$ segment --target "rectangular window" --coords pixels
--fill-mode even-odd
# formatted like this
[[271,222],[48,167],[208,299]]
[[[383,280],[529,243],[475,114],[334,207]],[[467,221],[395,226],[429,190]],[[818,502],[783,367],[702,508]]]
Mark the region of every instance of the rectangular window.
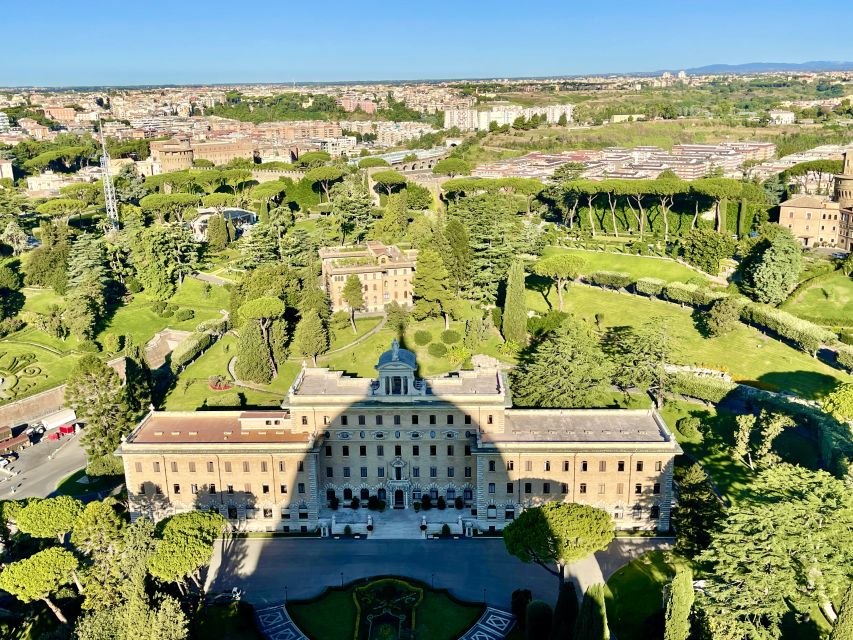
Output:
[[138,488],[138,495],[145,495],[145,484],[143,483],[141,483]]
[[360,467],[360,477],[363,478],[367,478],[368,474],[368,470],[367,467]]
[[636,471],[641,472],[642,472],[644,468],[644,464],[642,461],[638,461],[636,464]]
[[248,461],[244,461],[242,465],[243,471],[245,473],[249,473],[250,469],[250,464]]
[[383,423],[383,416],[381,415],[376,415],[375,418],[375,423],[377,426],[381,426]]
[[155,485],[155,494],[158,495],[162,495],[162,488],[159,486],[161,485]]
[[331,423],[331,418],[328,416],[324,416],[323,419],[323,424],[326,425],[330,425]]
[[563,460],[563,472],[568,472],[569,470],[569,461],[565,460],[564,462]]
[[413,445],[412,450],[412,455],[415,456],[419,456],[419,446],[417,445]]
[[430,445],[429,455],[432,456],[436,456],[437,454],[437,446],[435,445]]
[[226,461],[224,464],[224,471],[230,473],[232,470],[232,466],[230,461]]
[[543,467],[543,471],[548,472],[551,470],[550,463],[550,461],[545,461]]
[[226,490],[228,494],[233,494],[234,492],[234,490],[233,485],[227,485]]
[[419,417],[417,414],[413,414],[411,417],[411,424],[414,425],[418,425],[419,423]]
[[543,485],[543,494],[550,494],[551,487],[550,482],[544,482]]
[[527,494],[531,494],[532,492],[532,483],[528,482],[524,483],[524,493]]
[[402,454],[402,449],[401,445],[395,445],[395,455],[397,456],[401,456]]
[[180,484],[174,484],[173,487],[173,491],[174,495],[178,495],[181,493],[181,489]]
[[471,456],[471,449],[470,445],[465,445],[464,450],[464,455],[467,456]]
[[432,414],[430,414],[429,417],[429,424],[431,425],[435,425],[436,423],[436,415]]
[[492,423],[493,425],[493,415],[491,414],[490,413],[487,417],[487,424],[491,425]]
[[342,445],[342,455],[348,457],[350,454],[349,446],[348,445],[344,445],[343,447]]
[[598,488],[598,494],[601,495],[605,494],[605,484],[603,483],[599,483]]
[[160,465],[159,461],[155,461],[154,463],[153,461],[153,469],[155,473],[159,473],[160,471]]
[[471,478],[472,476],[472,467],[468,466],[467,465],[464,469],[465,478]]
[[196,484],[191,484],[191,492],[194,496],[195,495],[198,493],[198,485]]
[[454,477],[455,469],[454,467],[448,467],[447,470],[447,476],[448,478],[452,478]]
[[454,417],[452,414],[448,414],[447,417],[447,425],[453,425],[454,423]]
[[654,483],[653,488],[653,494],[660,494],[660,491],[661,487],[660,483]]
[[210,494],[216,494],[216,485],[214,484],[210,484],[208,488]]
[[582,461],[581,464],[581,470],[582,472],[586,472],[588,469],[588,462],[586,461]]
[[469,425],[473,422],[472,421],[471,416],[466,414],[464,417],[464,424]]
[[286,466],[285,461],[279,461],[278,468],[279,466],[279,472],[285,472],[286,470]]
[[377,448],[377,455],[381,457],[384,456],[384,446],[382,445],[378,445]]
[[325,448],[325,455],[328,457],[332,457],[333,453],[331,445],[326,445]]
[[587,492],[587,486],[585,483],[581,483],[579,489],[579,493],[582,494],[586,494]]
[[334,474],[333,473],[333,467],[329,466],[330,467],[326,467],[326,477],[328,478],[332,478]]
[[360,445],[359,448],[359,455],[363,457],[365,457],[367,455],[366,450],[366,445]]
[[302,416],[301,417],[301,422],[302,426],[307,426],[308,424],[308,417],[304,415]]
[[599,472],[606,472],[606,461],[599,461]]
[[176,473],[178,470],[178,466],[177,462],[173,461],[170,464],[171,472]]
[[399,415],[394,415],[393,420],[394,425],[397,426],[401,425],[401,416]]
[[272,517],[273,512],[272,508],[264,508],[263,511],[263,517],[267,519],[271,519]]
[[452,445],[447,445],[447,455],[449,456],[453,456],[454,454],[454,446]]
[[358,418],[358,425],[360,426],[364,426],[366,423],[366,417],[363,415],[359,415]]
[[297,489],[299,494],[305,494],[305,484],[303,483],[298,483]]
[[299,462],[298,460],[298,472],[304,472],[304,461],[300,460]]
[[568,484],[566,483],[561,483],[561,493],[566,494],[568,493]]
[[378,467],[377,472],[377,476],[380,478],[384,478],[385,474],[385,468],[383,467]]
[[266,484],[262,485],[262,493],[265,494],[269,494],[270,492],[270,486]]
[[489,483],[488,486],[488,492],[489,494],[493,494],[496,492],[495,489],[495,483]]
[[616,487],[616,491],[617,495],[622,495],[624,491],[624,487],[623,483],[617,483]]
[[142,471],[142,463],[140,462],[136,462],[135,465],[135,471],[139,473],[143,472]]
[[437,476],[437,467],[431,465],[430,469],[429,474],[430,472],[430,478],[436,478]]
[[656,461],[655,464],[655,471],[657,472],[661,472],[662,470],[662,461]]
[[263,473],[267,473],[268,469],[268,466],[266,461],[261,461],[261,472]]
[[214,472],[214,464],[212,461],[208,461],[210,462],[207,462],[207,472],[211,473]]
[[419,478],[420,476],[420,468],[418,467],[413,467],[412,470],[412,477],[415,478]]
[[506,482],[506,493],[511,495],[514,491],[514,483],[510,482]]
[[625,470],[625,462],[623,461],[618,461],[617,464],[617,471],[620,472],[624,472]]
[[489,462],[488,460],[488,468],[489,472],[494,472],[496,469],[496,464],[494,460],[490,460]]
[[348,418],[346,415],[342,415],[340,418],[340,424],[343,426],[347,426],[348,424]]
[[280,493],[283,494],[283,495],[288,493],[288,489],[286,484],[281,484],[280,487]]
[[634,493],[640,495],[638,494],[642,494],[642,485],[640,484],[636,484]]
[[526,460],[524,465],[526,473],[527,472],[531,472],[532,470],[532,461],[528,460]]
[[350,467],[344,467],[343,470],[343,477],[345,478],[349,478],[350,476]]
[[194,473],[196,472],[196,466],[195,462],[189,462],[188,465],[189,472]]

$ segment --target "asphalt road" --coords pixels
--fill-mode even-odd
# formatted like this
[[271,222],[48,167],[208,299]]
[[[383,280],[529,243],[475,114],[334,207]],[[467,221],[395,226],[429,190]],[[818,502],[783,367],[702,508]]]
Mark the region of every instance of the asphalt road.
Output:
[[43,441],[21,452],[17,460],[0,472],[0,499],[16,499],[28,497],[47,497],[51,495],[60,481],[72,473],[84,467],[86,463],[86,456],[79,442],[79,435],[66,436],[58,441]]
[[[301,599],[318,595],[324,588],[371,576],[390,574],[412,577],[440,588],[447,588],[458,598],[485,602],[508,610],[512,591],[518,588],[530,588],[534,597],[551,601],[556,597],[557,579],[537,565],[523,563],[508,554],[501,539],[427,540],[274,539],[230,539],[216,542],[206,587],[211,592],[229,591],[234,586],[244,589],[247,600],[257,605],[266,605],[284,600],[286,586],[288,599]],[[654,539],[618,539],[605,551],[568,567],[567,577],[575,583],[581,593],[591,584],[604,581],[618,568],[646,551],[667,546],[668,542]]]

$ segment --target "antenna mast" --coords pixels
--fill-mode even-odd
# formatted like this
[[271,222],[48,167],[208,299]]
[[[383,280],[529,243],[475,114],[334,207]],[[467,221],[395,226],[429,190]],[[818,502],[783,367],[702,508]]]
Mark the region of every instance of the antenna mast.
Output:
[[110,156],[107,151],[103,134],[102,124],[99,114],[98,119],[99,136],[102,149],[101,161],[100,162],[102,170],[102,179],[105,201],[106,214],[113,228],[117,229],[119,224],[115,191],[109,169]]

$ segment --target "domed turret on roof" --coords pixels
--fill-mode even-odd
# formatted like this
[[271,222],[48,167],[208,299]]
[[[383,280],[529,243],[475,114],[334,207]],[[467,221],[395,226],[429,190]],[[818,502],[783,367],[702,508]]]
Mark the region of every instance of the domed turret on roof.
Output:
[[375,395],[397,396],[402,395],[422,395],[421,385],[416,384],[415,373],[417,369],[416,355],[410,350],[400,348],[398,340],[394,339],[389,350],[381,354],[376,368],[378,372],[378,385],[374,387]]

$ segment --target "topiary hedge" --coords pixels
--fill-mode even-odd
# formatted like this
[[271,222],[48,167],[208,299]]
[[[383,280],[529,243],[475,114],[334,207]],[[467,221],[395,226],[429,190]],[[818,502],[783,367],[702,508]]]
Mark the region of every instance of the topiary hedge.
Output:
[[666,281],[654,278],[641,278],[634,283],[634,288],[637,293],[653,296],[657,296],[661,294],[666,285]]
[[696,375],[684,372],[679,372],[672,375],[670,380],[672,391],[686,396],[714,403],[718,403],[727,395],[737,388],[736,384],[725,380]]
[[584,280],[594,285],[612,289],[619,289],[627,287],[633,282],[632,278],[629,274],[621,272],[597,271],[584,276]]
[[170,365],[172,372],[177,373],[184,366],[202,353],[214,343],[214,335],[208,332],[201,333],[197,332],[192,334],[172,351]]
[[185,321],[194,318],[194,310],[186,308],[180,308],[175,314],[175,321]]
[[228,392],[226,393],[220,393],[216,395],[210,396],[206,399],[206,405],[210,407],[240,407],[242,404],[240,395],[236,392]]
[[444,357],[447,353],[447,347],[442,343],[438,342],[429,344],[427,350],[429,354],[435,357]]
[[753,303],[745,305],[741,313],[741,319],[746,322],[758,325],[771,331],[793,342],[797,347],[814,356],[822,344],[834,344],[837,340],[836,334],[830,330],[819,326],[773,307]]
[[417,330],[414,335],[415,343],[421,346],[424,346],[428,344],[432,341],[432,336],[430,332],[425,330]]
[[836,345],[837,360],[838,364],[849,371],[853,372],[853,346],[844,344]]
[[196,326],[196,332],[209,332],[218,335],[224,334],[229,328],[229,319],[225,317],[203,321]]
[[456,343],[460,341],[461,337],[460,333],[451,329],[449,329],[442,332],[440,337],[442,342],[448,345]]

